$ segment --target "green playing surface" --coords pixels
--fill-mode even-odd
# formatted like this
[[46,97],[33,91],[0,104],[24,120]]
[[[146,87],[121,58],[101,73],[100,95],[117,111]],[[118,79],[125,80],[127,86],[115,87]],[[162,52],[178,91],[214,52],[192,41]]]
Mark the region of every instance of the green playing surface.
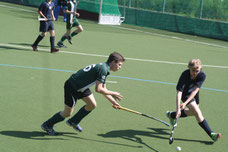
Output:
[[[85,31],[73,38],[73,46],[65,41],[66,48],[62,49],[59,53],[50,54],[49,32],[38,46],[39,52],[32,51],[31,45],[39,34],[39,23],[37,19],[37,8],[28,7],[0,2],[0,78],[0,152],[59,152],[66,151],[71,152],[75,151],[82,152],[174,152],[179,145],[184,152],[226,152],[228,138],[227,123],[228,114],[227,110],[228,104],[228,46],[227,42],[190,36],[186,35],[127,25],[115,26],[100,25],[93,21],[79,20]],[[119,103],[123,106],[152,116],[167,122],[165,114],[167,110],[173,111],[176,107],[175,102],[176,93],[175,86],[181,73],[187,68],[186,63],[193,58],[200,58],[203,64],[203,69],[207,76],[206,80],[200,92],[200,107],[205,118],[214,132],[222,132],[222,138],[214,144],[208,136],[197,123],[194,117],[179,120],[174,136],[174,143],[169,146],[169,136],[172,128],[153,120],[125,111],[113,109],[111,105],[102,95],[95,93],[94,87],[90,88],[94,93],[98,107],[80,123],[83,133],[76,132],[63,122],[56,125],[55,130],[61,134],[57,136],[49,136],[41,130],[40,125],[58,111],[62,110],[64,106],[63,99],[64,94],[63,89],[64,83],[74,71],[91,64],[106,61],[108,55],[114,51],[120,52],[126,59],[121,70],[117,72],[112,72],[108,78],[107,89],[120,92],[125,98]],[[60,20],[54,23],[56,36],[56,44],[65,32],[65,24],[60,16]],[[74,113],[85,104],[80,99],[76,105]]]

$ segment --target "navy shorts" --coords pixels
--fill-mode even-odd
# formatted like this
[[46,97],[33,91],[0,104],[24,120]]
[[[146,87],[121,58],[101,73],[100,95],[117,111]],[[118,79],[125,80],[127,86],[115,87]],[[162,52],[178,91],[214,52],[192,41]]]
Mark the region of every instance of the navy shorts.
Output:
[[[191,103],[192,102],[196,101],[197,105],[199,104],[199,91],[195,96],[187,105]],[[184,102],[188,99],[188,95],[187,97],[182,98],[183,103]]]
[[64,102],[67,106],[72,107],[74,107],[78,99],[80,99],[88,96],[92,94],[91,90],[89,88],[87,89],[83,92],[79,92],[74,89],[73,88],[68,80],[67,82],[66,80],[64,87]]
[[40,32],[46,32],[52,30],[54,30],[54,26],[52,22],[53,21],[40,21]]

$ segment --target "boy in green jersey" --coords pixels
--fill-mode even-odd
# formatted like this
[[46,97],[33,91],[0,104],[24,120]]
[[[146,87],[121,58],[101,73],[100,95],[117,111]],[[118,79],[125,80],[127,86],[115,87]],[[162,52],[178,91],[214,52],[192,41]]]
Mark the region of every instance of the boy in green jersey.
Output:
[[79,125],[80,121],[92,111],[97,106],[96,101],[93,94],[89,88],[91,86],[95,84],[95,88],[96,92],[103,94],[112,104],[114,108],[118,108],[119,104],[116,100],[121,100],[123,97],[119,92],[111,91],[106,88],[106,77],[109,75],[110,71],[117,71],[121,69],[122,65],[125,60],[123,56],[116,52],[112,52],[106,62],[96,64],[92,64],[82,69],[71,75],[71,77],[65,82],[64,89],[64,94],[65,106],[63,111],[58,112],[49,119],[42,124],[40,127],[50,135],[57,135],[53,128],[54,125],[62,121],[67,117],[71,116],[73,112],[75,106],[78,99],[82,99],[86,104],[72,117],[65,123],[73,128],[81,133],[82,129]]
[[[62,47],[66,48],[66,46],[62,43],[67,39],[70,44],[72,44],[72,37],[73,37],[79,33],[83,31],[83,27],[81,26],[79,21],[78,21],[76,17],[78,17],[81,15],[76,11],[77,9],[77,4],[76,0],[68,0],[67,2],[67,6],[66,6],[64,11],[67,15],[66,28],[67,31],[66,32],[62,37],[61,40],[56,44],[60,47]],[[77,29],[71,33],[72,26],[73,27],[77,27]]]

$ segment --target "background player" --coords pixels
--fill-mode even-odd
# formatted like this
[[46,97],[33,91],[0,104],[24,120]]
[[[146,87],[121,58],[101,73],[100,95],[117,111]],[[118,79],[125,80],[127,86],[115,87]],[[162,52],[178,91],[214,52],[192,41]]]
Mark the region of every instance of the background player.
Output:
[[[206,132],[211,138],[213,141],[217,141],[218,138],[220,138],[221,134],[212,132],[206,120],[205,120],[199,107],[199,90],[204,81],[206,77],[205,73],[202,71],[202,67],[201,62],[199,59],[193,59],[189,61],[188,65],[188,69],[183,72],[180,77],[176,88],[177,90],[176,106],[177,108],[176,112],[169,112],[169,111],[166,113],[168,118],[170,119],[170,123],[174,126],[175,118],[191,116],[195,116],[196,119],[198,123]],[[181,101],[182,99],[183,103],[181,105]],[[185,109],[186,106],[189,107]]]
[[66,13],[64,12],[66,4],[66,0],[55,0],[55,6],[54,15],[56,19],[57,22],[58,18],[61,8],[62,8],[63,12],[63,14],[64,20],[62,21],[66,22]]
[[47,0],[41,4],[38,10],[38,12],[41,18],[43,18],[47,21],[40,21],[40,32],[42,32],[37,38],[33,44],[32,47],[34,51],[38,51],[37,47],[40,41],[46,36],[46,32],[49,31],[50,33],[50,39],[51,49],[51,53],[60,51],[58,50],[60,49],[56,49],[54,45],[55,37],[54,26],[52,22],[52,20],[55,21],[55,18],[53,13],[54,7],[54,2],[53,4],[52,0]]
[[40,127],[50,135],[55,135],[56,133],[53,128],[54,124],[63,121],[67,117],[71,116],[73,112],[75,106],[78,99],[81,99],[87,104],[81,108],[74,116],[67,121],[67,124],[72,127],[78,131],[82,131],[82,129],[79,125],[80,121],[89,114],[92,110],[96,108],[96,101],[92,93],[89,88],[91,86],[94,84],[96,85],[95,88],[96,92],[103,94],[113,105],[113,108],[118,108],[119,104],[116,100],[121,100],[122,96],[117,92],[111,91],[106,88],[106,78],[109,74],[110,71],[117,71],[121,69],[122,65],[125,60],[123,56],[116,52],[113,52],[108,58],[107,62],[97,64],[93,64],[86,67],[73,74],[65,83],[64,88],[64,92],[65,106],[63,111],[58,112],[49,119],[42,124]]
[[[73,37],[79,33],[83,31],[83,27],[81,26],[79,21],[76,19],[81,15],[76,11],[77,9],[77,4],[76,0],[68,0],[67,3],[67,5],[64,12],[67,14],[66,29],[67,30],[65,34],[63,35],[61,39],[57,44],[59,47],[67,47],[62,43],[67,39],[70,44],[72,44],[72,37]],[[77,29],[71,33],[72,26],[73,27],[77,27]]]

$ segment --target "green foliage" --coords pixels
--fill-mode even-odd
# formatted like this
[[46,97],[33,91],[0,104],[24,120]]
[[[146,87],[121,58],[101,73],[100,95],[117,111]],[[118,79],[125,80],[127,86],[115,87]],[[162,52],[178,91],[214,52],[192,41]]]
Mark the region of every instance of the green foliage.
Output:
[[199,18],[200,16],[201,7],[200,6],[201,2],[203,2],[202,15],[203,18],[216,20],[227,21],[228,21],[228,1],[226,0],[175,0],[118,0],[119,5],[138,9],[142,9],[156,11],[161,11],[163,10],[163,6],[164,4],[166,14],[167,13],[172,13],[186,16]]

